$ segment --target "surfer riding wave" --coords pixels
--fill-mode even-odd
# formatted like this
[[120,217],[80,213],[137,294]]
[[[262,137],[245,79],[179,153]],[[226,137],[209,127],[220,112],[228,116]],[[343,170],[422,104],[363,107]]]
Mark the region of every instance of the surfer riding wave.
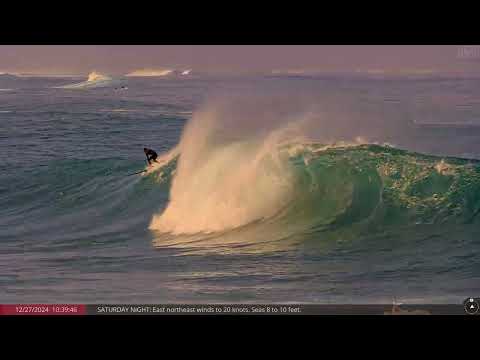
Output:
[[158,155],[154,150],[146,148],[144,148],[144,152],[147,158],[148,164],[151,165],[151,161],[157,162],[156,158],[157,160]]

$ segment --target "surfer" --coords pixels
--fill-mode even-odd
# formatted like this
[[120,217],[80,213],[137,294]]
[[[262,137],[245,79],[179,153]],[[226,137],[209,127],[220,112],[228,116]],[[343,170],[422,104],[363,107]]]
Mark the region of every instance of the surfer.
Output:
[[151,165],[151,161],[157,162],[156,160],[158,156],[156,152],[154,150],[146,148],[144,148],[144,152],[147,157],[147,162],[148,160],[149,165]]

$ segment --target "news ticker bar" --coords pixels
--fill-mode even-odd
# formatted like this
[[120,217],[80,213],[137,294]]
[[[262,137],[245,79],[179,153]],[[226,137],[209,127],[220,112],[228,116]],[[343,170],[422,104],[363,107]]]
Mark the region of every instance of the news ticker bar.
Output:
[[380,305],[335,305],[289,304],[141,304],[59,304],[6,304],[0,306],[0,315],[167,315],[287,315],[420,315],[477,315],[478,311],[474,313],[463,304],[441,305],[394,305],[390,304]]

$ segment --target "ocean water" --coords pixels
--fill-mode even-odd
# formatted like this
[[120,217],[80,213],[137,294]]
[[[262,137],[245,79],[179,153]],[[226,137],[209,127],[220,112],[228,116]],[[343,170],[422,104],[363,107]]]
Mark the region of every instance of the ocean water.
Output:
[[[90,80],[62,78],[19,78],[0,75],[0,303],[285,303],[390,303],[393,299],[408,303],[461,303],[467,296],[479,296],[480,284],[480,80],[443,78],[370,78],[341,75],[328,77],[242,77],[114,78],[91,75]],[[145,165],[144,146],[155,149],[161,156],[153,168]]]

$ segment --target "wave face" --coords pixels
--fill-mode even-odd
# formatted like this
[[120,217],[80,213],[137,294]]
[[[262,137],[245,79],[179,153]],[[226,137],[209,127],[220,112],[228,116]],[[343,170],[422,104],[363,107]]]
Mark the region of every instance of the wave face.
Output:
[[[286,225],[301,225],[302,229],[333,230],[359,225],[369,231],[395,226],[444,223],[477,223],[480,210],[480,167],[478,163],[463,159],[429,156],[374,144],[327,146],[319,144],[290,144],[256,157],[248,153],[249,144],[235,144],[216,153],[201,166],[200,172],[191,178],[189,187],[174,178],[170,204],[162,214],[154,218],[150,227],[164,232],[183,233],[216,232],[238,227],[257,221],[266,221]],[[242,165],[238,161],[239,156],[246,158]]]
[[71,84],[59,87],[59,88],[70,89],[85,89],[92,88],[109,86],[113,84],[113,79],[110,77],[103,74],[98,73],[94,71],[89,74],[87,80],[82,82],[78,83]]

